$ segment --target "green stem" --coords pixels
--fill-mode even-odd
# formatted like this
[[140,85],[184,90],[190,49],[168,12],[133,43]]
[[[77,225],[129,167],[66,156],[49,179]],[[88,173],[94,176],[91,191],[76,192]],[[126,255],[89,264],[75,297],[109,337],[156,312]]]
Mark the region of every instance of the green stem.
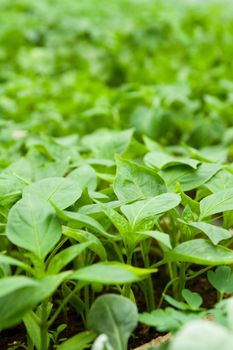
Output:
[[164,289],[161,297],[157,308],[159,309],[161,306],[164,299],[164,296],[171,285],[175,284],[173,283],[179,280],[179,277],[177,277],[173,279],[168,282]]
[[89,303],[89,287],[87,284],[84,288],[84,297],[85,311],[85,315],[86,319],[89,311],[90,306]]
[[178,289],[179,289],[178,285],[178,281],[180,278],[179,276],[177,279],[178,274],[177,273],[177,265],[178,264],[169,262],[168,265],[169,272],[170,278],[170,280],[174,282],[173,284],[172,282],[172,289],[174,297],[177,299],[179,294]]
[[218,302],[222,301],[224,296],[224,293],[222,292],[217,291],[217,298]]
[[180,268],[180,278],[178,284],[179,285],[178,290],[178,300],[182,299],[181,298],[181,295],[182,291],[185,287],[186,281],[186,263],[181,263]]
[[207,271],[211,269],[212,267],[213,266],[209,266],[207,267],[206,267],[191,275],[186,277],[186,280],[190,280],[197,277]]
[[48,348],[48,331],[47,314],[48,301],[47,299],[42,302],[41,320],[40,325],[40,341],[41,347],[40,345],[40,350],[47,350]]
[[[128,297],[126,298],[130,298],[131,288],[132,283],[128,283],[126,284],[125,284],[123,292],[123,296]],[[133,251],[128,251],[127,254],[127,264],[130,265],[132,264],[132,261]]]
[[[153,282],[151,276],[149,276],[145,282],[147,293],[146,291],[147,297],[146,296],[147,301],[147,305],[148,311],[151,311],[155,309],[155,300],[154,293]],[[147,243],[144,241],[141,242],[142,259],[143,257],[144,266],[145,268],[149,268],[150,267],[149,254],[149,249],[147,249]]]

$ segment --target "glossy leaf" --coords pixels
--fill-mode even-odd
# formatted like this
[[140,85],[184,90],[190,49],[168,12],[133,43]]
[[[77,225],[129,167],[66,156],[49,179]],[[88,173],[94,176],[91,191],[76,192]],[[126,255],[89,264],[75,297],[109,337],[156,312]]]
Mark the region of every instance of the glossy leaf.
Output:
[[170,252],[167,253],[167,258],[172,261],[177,261],[188,262],[203,265],[214,265],[233,264],[233,251],[225,247],[218,245],[216,246],[206,240],[202,239],[195,239],[180,244],[174,249]]
[[206,197],[206,198],[202,199],[200,203],[200,218],[202,219],[211,215],[222,212],[230,210],[233,210],[233,189],[231,188],[232,189],[227,189],[220,192],[215,193]]
[[204,222],[186,222],[182,221],[182,223],[184,223],[187,225],[197,229],[203,232],[209,238],[212,243],[216,245],[223,240],[231,238],[232,236],[231,232],[221,227],[217,226]]
[[223,166],[216,164],[202,163],[196,170],[184,165],[176,166],[170,168],[164,169],[158,173],[164,180],[166,184],[169,191],[173,191],[177,183],[180,183],[181,187],[182,187],[183,191],[188,191],[196,188],[202,185],[212,178]]
[[126,205],[121,206],[121,210],[127,218],[133,231],[139,230],[140,232],[142,226],[149,221],[149,223],[154,220],[155,216],[170,210],[176,207],[180,203],[181,199],[178,194],[170,193],[166,193],[149,199],[138,201],[134,203]]

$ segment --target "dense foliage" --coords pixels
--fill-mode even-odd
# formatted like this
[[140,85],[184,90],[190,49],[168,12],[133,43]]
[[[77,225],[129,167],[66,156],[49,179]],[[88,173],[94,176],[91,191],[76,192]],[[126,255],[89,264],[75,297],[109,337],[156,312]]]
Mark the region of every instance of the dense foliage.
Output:
[[[27,339],[13,348],[25,346],[28,350],[48,350],[56,347],[60,350],[83,350],[91,343],[93,350],[126,350],[129,338],[139,321],[162,332],[178,332],[173,342],[162,345],[161,349],[177,350],[190,349],[198,350],[216,347],[226,339],[222,350],[230,350],[232,341],[232,300],[222,300],[233,293],[233,275],[231,269],[233,262],[232,237],[233,215],[233,44],[233,5],[231,1],[113,0],[64,1],[58,0],[0,0],[0,193],[0,331],[4,331],[19,324],[24,324]],[[216,292],[217,305],[209,310],[204,297],[190,287],[190,281],[200,281],[200,275]],[[220,326],[202,320],[211,312]],[[192,345],[201,333],[200,329],[206,329],[199,345]],[[64,333],[75,320],[75,333]]]

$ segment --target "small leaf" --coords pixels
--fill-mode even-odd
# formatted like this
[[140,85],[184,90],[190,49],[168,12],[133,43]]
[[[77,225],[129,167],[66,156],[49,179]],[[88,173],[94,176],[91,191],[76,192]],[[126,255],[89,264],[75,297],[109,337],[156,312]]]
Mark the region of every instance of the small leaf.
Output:
[[200,317],[194,314],[187,314],[182,311],[179,311],[174,309],[170,307],[168,307],[164,310],[160,309],[154,310],[150,313],[145,312],[139,315],[139,321],[149,326],[155,327],[159,332],[175,331],[181,327],[184,324],[192,320],[197,318]]
[[221,293],[232,293],[233,291],[233,273],[230,267],[228,266],[220,266],[215,271],[208,271],[207,276],[208,276],[208,280],[214,288],[218,290]]
[[183,289],[182,291],[182,295],[184,299],[191,308],[191,309],[196,310],[198,310],[200,307],[203,301],[202,297],[197,293],[195,292],[193,292],[187,289]]
[[165,294],[164,297],[165,300],[171,305],[179,310],[184,310],[182,311],[189,309],[189,306],[183,302],[177,300],[170,296]]

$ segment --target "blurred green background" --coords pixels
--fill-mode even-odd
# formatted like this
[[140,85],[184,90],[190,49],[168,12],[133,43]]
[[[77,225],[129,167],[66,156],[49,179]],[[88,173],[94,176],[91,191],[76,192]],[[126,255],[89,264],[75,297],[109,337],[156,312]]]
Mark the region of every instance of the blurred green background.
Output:
[[54,136],[62,136],[76,133],[83,135],[103,127],[119,130],[134,127],[138,138],[144,134],[164,145],[176,144],[182,142],[198,148],[220,143],[224,138],[232,138],[233,116],[233,1],[129,0],[43,0],[38,1],[26,0],[0,0],[0,143],[6,148],[27,133],[34,134],[43,133]]

